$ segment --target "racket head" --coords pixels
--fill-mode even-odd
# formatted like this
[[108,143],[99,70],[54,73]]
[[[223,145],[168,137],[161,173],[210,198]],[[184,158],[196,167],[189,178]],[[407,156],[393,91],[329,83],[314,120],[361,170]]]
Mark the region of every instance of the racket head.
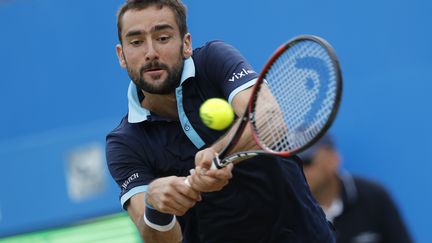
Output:
[[308,148],[323,136],[334,121],[340,104],[342,93],[342,75],[338,59],[331,45],[322,38],[311,35],[303,35],[294,38],[279,47],[266,64],[257,81],[248,107],[249,119],[255,141],[267,153],[283,156],[291,156]]

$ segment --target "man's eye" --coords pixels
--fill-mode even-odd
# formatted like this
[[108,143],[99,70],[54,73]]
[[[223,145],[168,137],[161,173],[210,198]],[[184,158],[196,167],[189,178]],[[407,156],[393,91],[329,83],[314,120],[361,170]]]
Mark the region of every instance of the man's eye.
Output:
[[168,36],[160,36],[157,40],[161,42],[166,42],[172,37]]
[[133,46],[138,46],[142,44],[144,42],[140,40],[134,40],[129,43]]

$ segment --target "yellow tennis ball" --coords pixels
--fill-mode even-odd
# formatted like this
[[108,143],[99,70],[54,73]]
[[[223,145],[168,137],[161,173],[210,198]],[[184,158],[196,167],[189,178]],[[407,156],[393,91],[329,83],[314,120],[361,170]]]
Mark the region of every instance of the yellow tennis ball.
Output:
[[215,130],[222,130],[227,128],[233,121],[234,117],[234,113],[232,108],[226,100],[218,98],[210,98],[203,103],[199,109],[199,113],[202,120],[205,125]]

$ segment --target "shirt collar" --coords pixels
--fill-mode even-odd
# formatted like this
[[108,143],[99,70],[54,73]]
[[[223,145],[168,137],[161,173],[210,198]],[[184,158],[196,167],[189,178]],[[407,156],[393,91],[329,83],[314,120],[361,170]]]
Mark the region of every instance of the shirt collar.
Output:
[[190,58],[185,59],[183,68],[182,73],[180,85],[182,85],[184,81],[192,77],[195,77],[195,67],[194,62],[192,58],[193,57],[188,57]]
[[[128,92],[128,123],[137,123],[141,122],[146,121],[151,114],[150,111],[142,107],[141,106],[137,93],[138,90],[135,84],[131,81],[129,85]],[[188,79],[195,76],[195,66],[192,57],[188,57],[190,58],[185,59],[181,77],[180,84],[181,85]]]

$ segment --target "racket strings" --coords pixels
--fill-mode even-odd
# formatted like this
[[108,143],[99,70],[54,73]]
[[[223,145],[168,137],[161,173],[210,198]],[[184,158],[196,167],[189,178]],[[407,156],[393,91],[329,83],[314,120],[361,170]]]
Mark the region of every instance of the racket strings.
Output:
[[261,144],[276,152],[297,150],[312,140],[321,131],[328,121],[334,106],[337,90],[337,81],[336,72],[331,58],[325,48],[313,41],[307,40],[299,42],[284,51],[268,70],[265,76],[266,83],[260,89],[254,107],[255,114],[252,121]]

